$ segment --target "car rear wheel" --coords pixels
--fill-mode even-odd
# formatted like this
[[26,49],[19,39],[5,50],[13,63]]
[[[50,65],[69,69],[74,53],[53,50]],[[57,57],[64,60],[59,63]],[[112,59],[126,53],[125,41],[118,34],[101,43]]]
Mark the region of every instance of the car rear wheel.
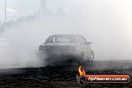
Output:
[[90,58],[87,54],[83,54],[82,56],[82,60],[87,61],[93,61],[94,57],[94,52],[92,50]]
[[87,65],[86,66],[93,62],[94,56],[94,52],[92,50],[91,55],[89,58],[86,54],[83,54],[82,56],[82,60],[81,64],[83,65]]
[[91,54],[90,61],[93,61],[94,59],[94,52],[92,50]]

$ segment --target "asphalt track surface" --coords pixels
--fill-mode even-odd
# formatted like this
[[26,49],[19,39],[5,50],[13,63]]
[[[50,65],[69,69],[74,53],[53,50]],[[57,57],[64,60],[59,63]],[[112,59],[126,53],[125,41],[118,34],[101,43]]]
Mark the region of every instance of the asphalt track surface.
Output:
[[[106,83],[98,84],[97,83],[91,84],[81,84],[77,83],[76,78],[77,71],[78,67],[77,65],[72,65],[70,66],[52,66],[37,68],[20,68],[4,69],[0,69],[0,88],[132,88],[132,81],[128,83],[116,84],[118,83],[112,84],[113,83],[105,84]],[[126,74],[130,75],[131,78],[132,74],[132,62],[130,61],[95,61],[87,66],[83,67],[85,68],[87,74]]]

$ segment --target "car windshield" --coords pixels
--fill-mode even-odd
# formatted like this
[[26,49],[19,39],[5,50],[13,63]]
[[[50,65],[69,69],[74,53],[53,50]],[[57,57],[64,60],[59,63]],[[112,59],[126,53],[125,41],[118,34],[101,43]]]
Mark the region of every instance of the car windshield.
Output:
[[47,43],[75,43],[75,38],[72,36],[53,36],[49,38],[46,42]]

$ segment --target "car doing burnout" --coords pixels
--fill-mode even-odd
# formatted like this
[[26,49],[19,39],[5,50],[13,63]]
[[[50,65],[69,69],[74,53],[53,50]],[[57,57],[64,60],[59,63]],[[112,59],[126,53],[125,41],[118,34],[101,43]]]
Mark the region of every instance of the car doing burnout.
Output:
[[46,56],[46,58],[47,56],[46,61],[52,62],[56,62],[65,61],[73,62],[75,61],[80,63],[81,62],[90,61],[88,62],[93,61],[94,57],[94,53],[90,46],[91,43],[86,40],[83,36],[79,35],[71,35],[59,34],[55,34],[57,35],[53,35],[49,37],[48,38],[46,41],[46,42],[39,46],[39,51],[43,53],[42,54]]

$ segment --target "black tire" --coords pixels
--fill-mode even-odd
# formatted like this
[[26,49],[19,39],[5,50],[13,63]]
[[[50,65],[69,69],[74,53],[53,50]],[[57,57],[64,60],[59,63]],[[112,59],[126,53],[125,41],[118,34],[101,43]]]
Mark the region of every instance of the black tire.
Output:
[[[94,58],[94,52],[92,50],[91,55],[90,59],[88,56],[87,59],[84,55],[83,53],[82,58],[81,65],[86,66],[88,66],[93,62]],[[85,57],[85,59],[83,58]]]
[[91,51],[91,56],[90,61],[92,61],[93,63],[94,57],[94,53],[95,52]]

